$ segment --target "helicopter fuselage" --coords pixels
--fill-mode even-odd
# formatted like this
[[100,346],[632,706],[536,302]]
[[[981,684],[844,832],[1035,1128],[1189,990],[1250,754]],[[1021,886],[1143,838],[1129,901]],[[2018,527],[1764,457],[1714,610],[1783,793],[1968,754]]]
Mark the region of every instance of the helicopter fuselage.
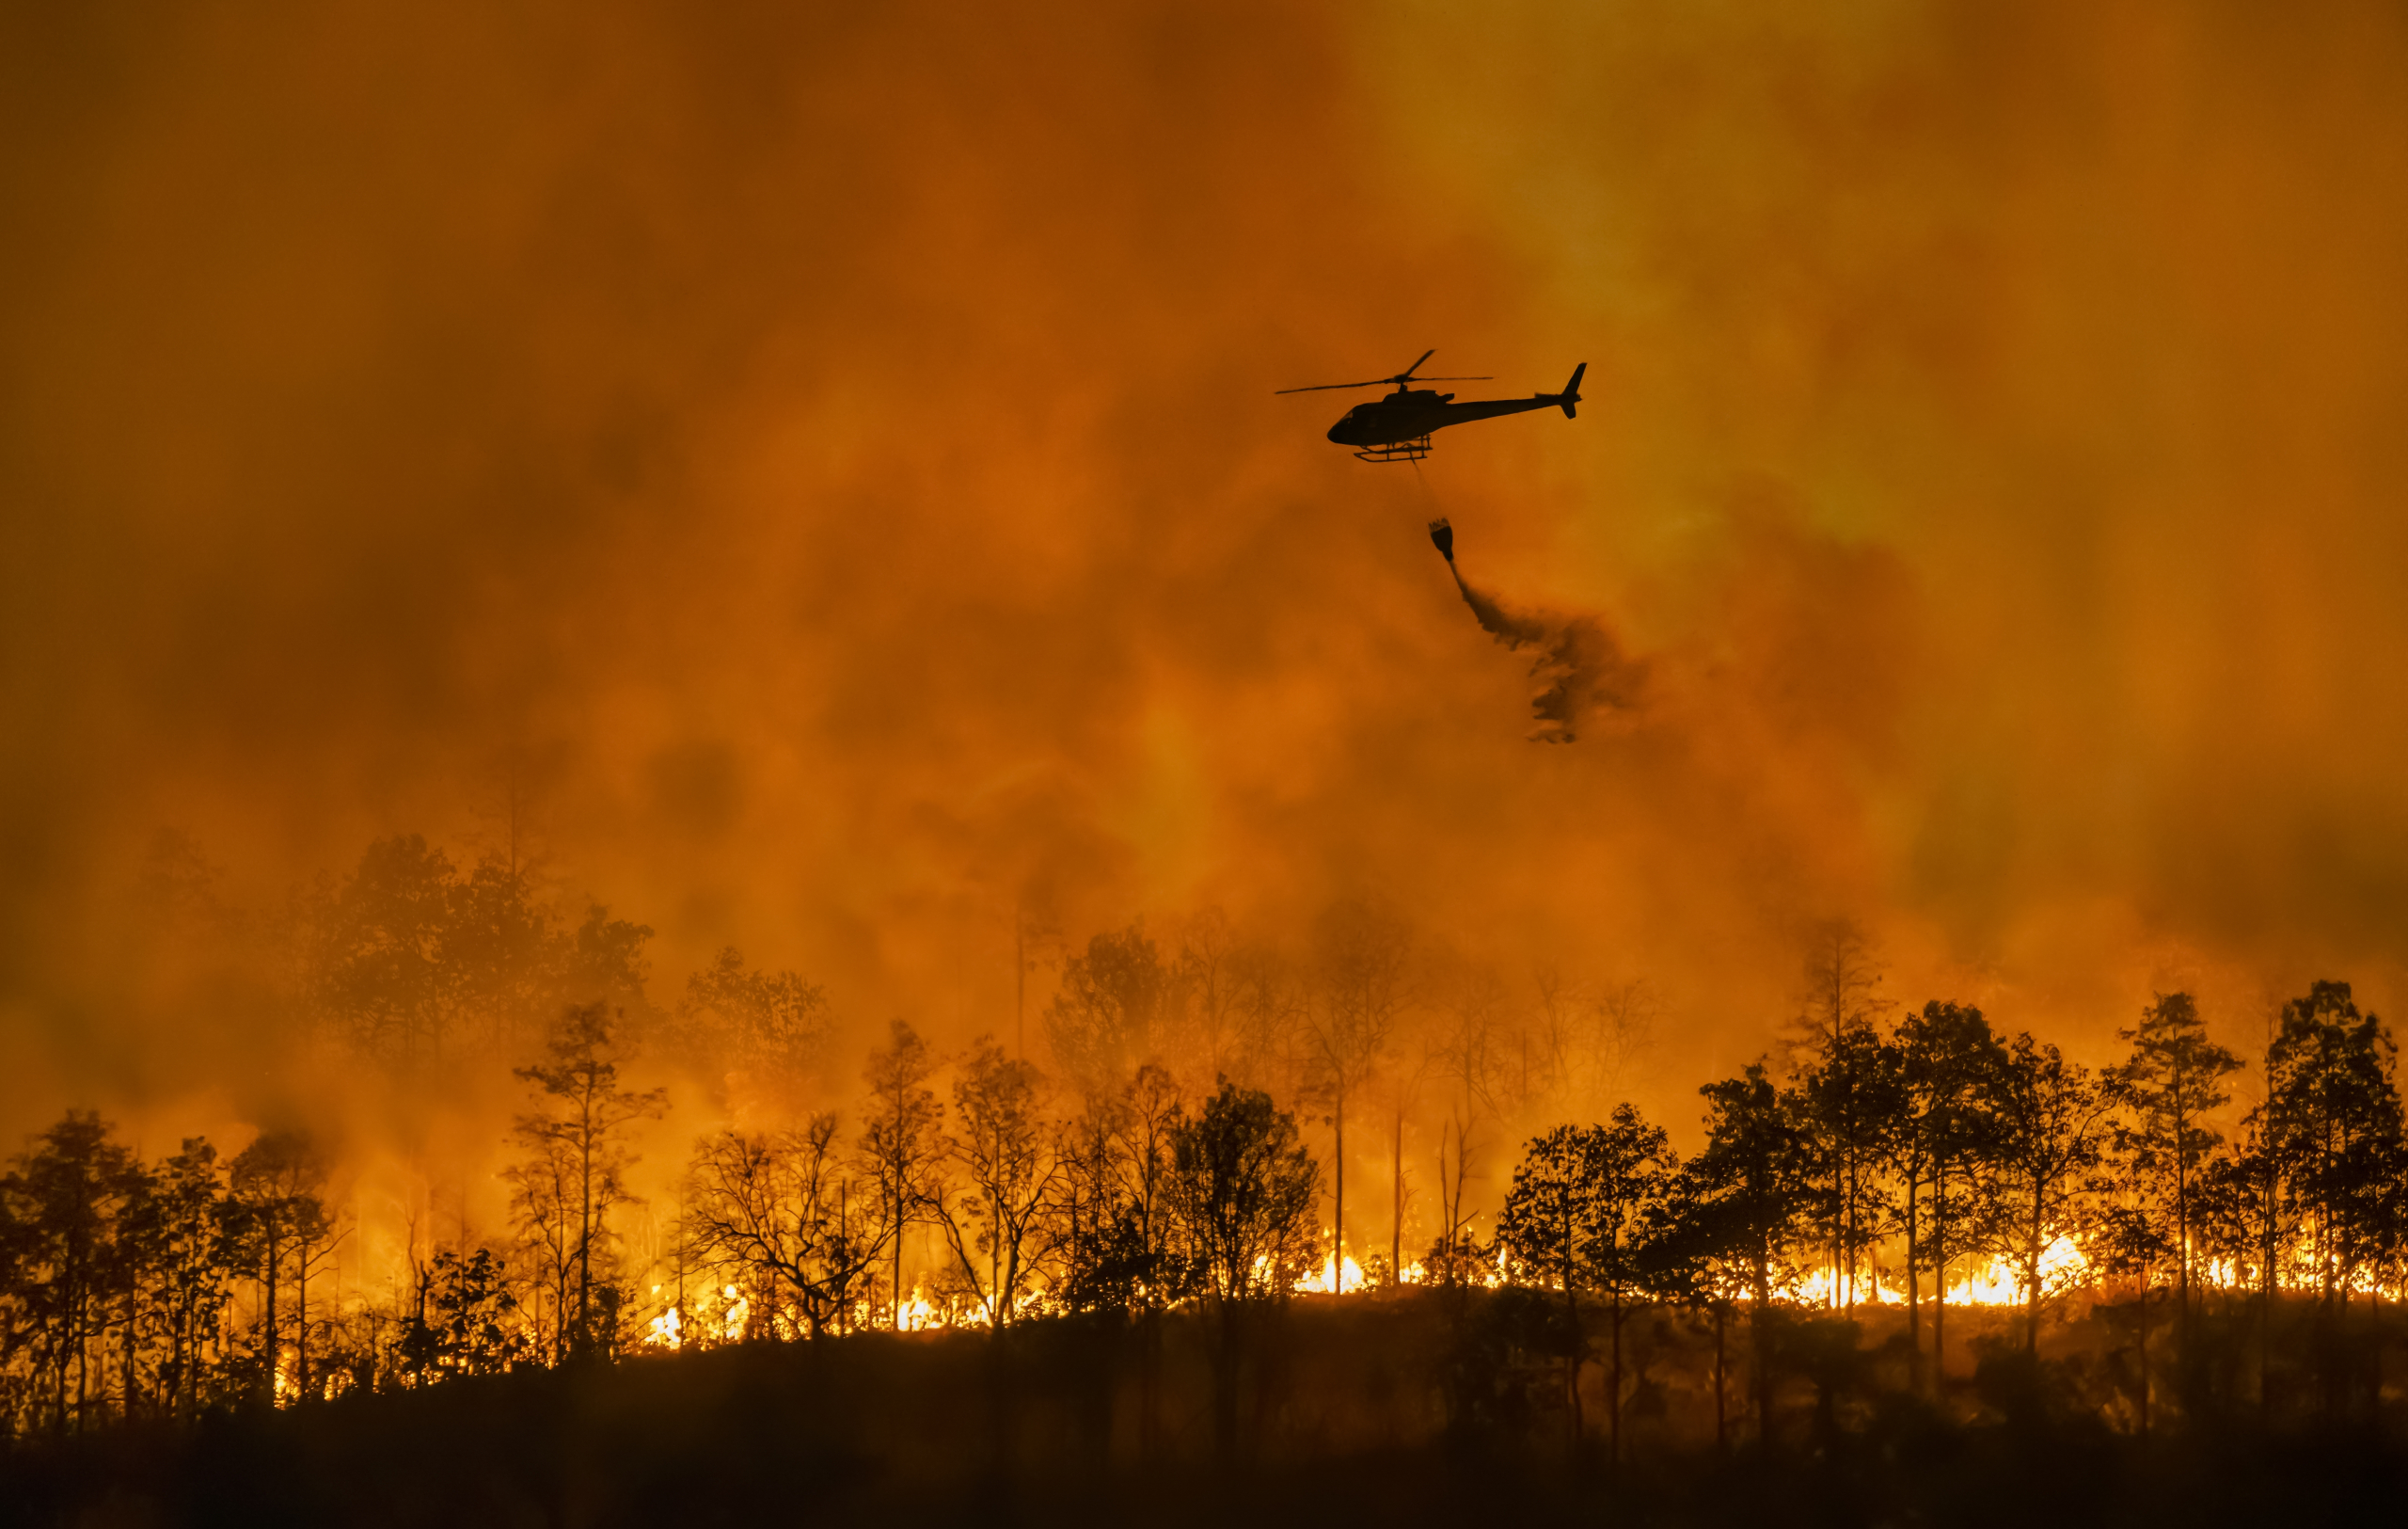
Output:
[[1560,394],[1534,394],[1527,398],[1455,403],[1453,394],[1402,387],[1382,398],[1355,406],[1331,427],[1326,438],[1336,443],[1363,448],[1392,446],[1417,439],[1445,426],[1549,407],[1563,407],[1569,416],[1576,400],[1577,374],[1572,387]]

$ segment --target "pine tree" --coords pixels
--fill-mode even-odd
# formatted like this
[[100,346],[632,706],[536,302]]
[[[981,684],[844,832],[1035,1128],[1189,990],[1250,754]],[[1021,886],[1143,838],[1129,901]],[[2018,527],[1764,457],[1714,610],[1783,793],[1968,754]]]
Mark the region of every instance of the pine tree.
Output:
[[[1929,1267],[1934,1276],[1932,1386],[1936,1394],[1943,1381],[1947,1272],[1956,1260],[1982,1247],[1980,1183],[1997,1139],[1996,1097],[2005,1065],[2005,1053],[1979,1009],[1935,1000],[1900,1022],[1897,1037],[1909,1111],[1901,1126],[1915,1139],[1914,1158],[1931,1187],[1927,1219],[1909,1230],[1909,1330],[1918,1337],[1918,1267]],[[1909,1207],[1916,1186],[1909,1184]]]
[[2230,1100],[2222,1080],[2242,1065],[2233,1053],[2210,1042],[2190,995],[2158,995],[2135,1027],[2117,1032],[2133,1048],[2130,1059],[2105,1075],[2106,1096],[2122,1113],[2136,1148],[2131,1164],[2148,1178],[2139,1190],[2156,1202],[2158,1219],[2170,1227],[2170,1252],[2175,1265],[2178,1348],[2187,1370],[2192,1362],[2193,1272],[2197,1239],[2194,1200],[2203,1163],[2223,1139],[2206,1119]]
[[1751,1064],[1740,1077],[1707,1084],[1699,1091],[1707,1102],[1705,1147],[1690,1164],[1688,1194],[1697,1215],[1713,1218],[1722,1254],[1743,1269],[1750,1304],[1752,1390],[1759,1439],[1769,1439],[1772,1421],[1771,1322],[1775,1275],[1785,1252],[1808,1224],[1818,1179],[1812,1141],[1776,1089],[1763,1062]]
[[2285,1198],[2306,1227],[2320,1287],[2320,1346],[2328,1410],[2338,1411],[2352,1367],[2344,1349],[2350,1290],[2361,1267],[2382,1255],[2388,1171],[2401,1158],[2401,1105],[2392,1079],[2395,1051],[2389,1034],[2376,1016],[2358,1011],[2347,983],[2319,980],[2305,996],[2285,1004],[2278,1034],[2268,1053],[2267,1146],[2282,1175]]
[[2109,1132],[2106,1097],[2085,1068],[2065,1061],[2057,1048],[2022,1034],[2009,1045],[1995,1093],[1996,1134],[1989,1158],[1991,1212],[1998,1243],[2018,1272],[2026,1298],[2025,1352],[2036,1356],[2041,1303],[2047,1294],[2044,1257],[2060,1239],[2070,1239],[2082,1230],[2084,1194]]
[[[296,1131],[273,1131],[262,1134],[234,1158],[229,1172],[229,1196],[247,1273],[261,1292],[259,1395],[275,1405],[285,1395],[284,1348],[289,1335],[295,1354],[290,1390],[295,1397],[309,1395],[308,1275],[335,1230],[322,1196],[327,1173],[324,1158],[308,1134]],[[283,1304],[286,1292],[296,1293],[291,1305]]]

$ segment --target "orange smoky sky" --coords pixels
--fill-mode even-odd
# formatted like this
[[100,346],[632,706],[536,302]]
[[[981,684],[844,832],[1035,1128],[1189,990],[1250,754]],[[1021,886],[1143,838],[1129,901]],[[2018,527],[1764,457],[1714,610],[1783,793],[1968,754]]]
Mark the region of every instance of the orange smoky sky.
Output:
[[[2396,1007],[2408,918],[2408,21],[2395,5],[1935,3],[696,5],[421,4],[11,7],[0,51],[0,1010],[9,1125],[261,1071],[236,1018],[197,1032],[143,1010],[111,914],[160,825],[186,830],[257,906],[394,832],[485,844],[515,792],[550,885],[652,924],[659,996],[725,944],[819,980],[858,1033],[901,1013],[952,1042],[1012,1023],[1015,909],[1040,902],[1067,938],[1212,907],[1273,938],[1341,895],[1381,897],[1469,960],[1656,984],[1666,1006],[1663,1102],[1761,1050],[1794,1007],[1801,928],[1847,915],[1879,935],[1893,997],[1979,1000],[2006,1027],[2103,1038],[2161,986],[2193,984],[2238,1039],[2266,996],[2331,974]],[[1566,745],[1530,742],[1531,661],[1481,632],[1422,529],[1448,515],[1466,577],[1516,609],[1596,620],[1646,676],[1638,704]],[[1392,371],[1429,346],[1472,398],[1551,390],[1590,363],[1579,419],[1543,412],[1448,431],[1421,470],[1360,464],[1322,434],[1355,395],[1272,390]]]

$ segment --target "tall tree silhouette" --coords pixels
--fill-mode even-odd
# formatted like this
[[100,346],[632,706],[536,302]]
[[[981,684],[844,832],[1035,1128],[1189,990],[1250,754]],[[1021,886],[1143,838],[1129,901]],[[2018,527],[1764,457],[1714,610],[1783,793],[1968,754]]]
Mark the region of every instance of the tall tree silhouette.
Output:
[[905,1235],[922,1218],[932,1194],[942,1149],[942,1105],[926,1084],[936,1069],[936,1059],[924,1040],[904,1020],[892,1021],[887,1046],[873,1052],[863,1078],[867,1093],[860,1149],[865,1172],[876,1189],[881,1219],[879,1241],[891,1259],[890,1328],[899,1332],[905,1291],[902,1279]]
[[2267,1144],[2283,1175],[2286,1197],[2307,1225],[2320,1292],[2320,1351],[2328,1410],[2338,1410],[2349,1364],[2342,1350],[2350,1290],[2361,1267],[2381,1254],[2388,1172],[2400,1160],[2401,1106],[2392,1079],[2395,1051],[2390,1036],[2375,1015],[2359,1011],[2347,982],[2317,981],[2306,995],[2285,1004],[2277,1035],[2268,1053]]
[[110,1129],[95,1112],[72,1109],[40,1135],[0,1183],[15,1267],[9,1283],[23,1322],[39,1412],[51,1429],[82,1429],[91,1422],[107,1379],[98,1347],[118,1314],[118,1300],[132,1271],[123,1243],[129,1213],[148,1187],[143,1168],[131,1152],[110,1139]]
[[1577,1305],[1582,1288],[1592,1282],[1600,1216],[1592,1157],[1598,1146],[1590,1131],[1563,1124],[1528,1143],[1498,1218],[1498,1241],[1508,1254],[1510,1270],[1520,1282],[1552,1287],[1563,1296],[1564,1395],[1572,1446],[1576,1449],[1584,1432],[1578,1380],[1585,1348]]
[[1320,1170],[1301,1141],[1293,1116],[1275,1107],[1268,1094],[1226,1081],[1196,1115],[1177,1122],[1171,1133],[1171,1171],[1165,1182],[1166,1198],[1190,1255],[1194,1286],[1218,1327],[1214,1354],[1215,1435],[1223,1458],[1233,1457],[1237,1448],[1239,1372],[1253,1313],[1282,1301],[1320,1253],[1315,1219],[1320,1191]]
[[574,1314],[565,1342],[569,1353],[608,1352],[616,1340],[617,1286],[597,1291],[596,1260],[610,1273],[609,1259],[616,1239],[610,1221],[611,1211],[634,1201],[625,1171],[636,1160],[627,1143],[630,1127],[640,1120],[659,1118],[668,1108],[665,1090],[635,1091],[621,1088],[611,1012],[599,1002],[565,1009],[547,1039],[546,1061],[514,1069],[514,1075],[533,1089],[538,1108],[517,1116],[513,1133],[545,1174],[564,1169],[568,1201],[554,1206],[575,1272]]
[[1823,1202],[1831,1277],[1830,1302],[1853,1313],[1859,1255],[1881,1222],[1878,1169],[1898,1107],[1900,1082],[1895,1050],[1881,1043],[1876,1029],[1880,979],[1871,940],[1855,921],[1842,918],[1819,922],[1808,933],[1800,1007],[1784,1047],[1801,1107],[1814,1132],[1827,1176]]
[[2213,1155],[2203,1164],[2194,1193],[2194,1231],[2204,1240],[2200,1250],[2207,1258],[2226,1260],[2232,1273],[2232,1288],[2248,1292],[2256,1330],[2257,1399],[2262,1423],[2272,1403],[2269,1382],[2273,1325],[2282,1257],[2297,1234],[2291,1208],[2283,1198],[2281,1171],[2266,1141],[2266,1110],[2262,1102],[2243,1116],[2238,1139],[2225,1151]]
[[1994,1095],[1995,1135],[1989,1157],[1998,1243],[2017,1271],[2026,1298],[2026,1352],[2036,1356],[2041,1305],[2048,1293],[2044,1259],[2052,1247],[2082,1230],[2083,1195],[2108,1133],[2107,1100],[2085,1068],[2066,1061],[2053,1044],[2039,1043],[2024,1033],[2008,1046]]
[[[231,1161],[229,1175],[229,1193],[250,1275],[262,1291],[259,1384],[265,1398],[279,1396],[285,1336],[293,1335],[295,1359],[292,1389],[298,1397],[309,1395],[308,1274],[315,1259],[334,1232],[323,1197],[327,1170],[323,1155],[306,1132],[283,1130],[263,1133]],[[294,1296],[289,1308],[279,1304],[287,1291]]]
[[1728,1329],[1738,1301],[1751,1294],[1755,1286],[1748,1203],[1730,1189],[1727,1160],[1701,1167],[1701,1159],[1690,1159],[1666,1184],[1639,1245],[1639,1265],[1648,1288],[1656,1298],[1707,1313],[1714,1336],[1711,1379],[1717,1453],[1728,1447]]
[[1917,1155],[1931,1186],[1928,1216],[1909,1250],[1909,1327],[1913,1333],[1919,1306],[1914,1283],[1917,1257],[1934,1275],[1932,1383],[1936,1391],[1945,1378],[1946,1277],[1952,1262],[1980,1248],[1981,1175],[1997,1140],[1996,1103],[2006,1055],[1979,1009],[1936,1000],[1899,1023],[1897,1040],[1909,1110],[1904,1125],[1918,1139]]
[[171,1417],[189,1418],[200,1410],[207,1355],[230,1298],[230,1275],[237,1259],[235,1228],[216,1150],[203,1139],[190,1138],[154,1173],[146,1200],[152,1282],[147,1299],[162,1346],[156,1376],[163,1410]]
[[1316,998],[1307,1019],[1308,1085],[1315,1096],[1328,1104],[1334,1139],[1331,1160],[1333,1195],[1332,1290],[1343,1290],[1346,1242],[1345,1188],[1347,1108],[1356,1092],[1380,1066],[1406,1000],[1406,978],[1412,937],[1403,921],[1386,908],[1355,900],[1333,905],[1320,919],[1315,932]]
[[1024,1298],[1058,1249],[1057,1199],[1066,1172],[1040,1114],[1039,1078],[1034,1064],[1011,1058],[990,1039],[982,1037],[962,1060],[954,1091],[957,1138],[947,1143],[953,1172],[938,1180],[927,1201],[929,1216],[943,1234],[959,1281],[982,1310],[991,1331],[999,1335],[1019,1316]]
[[1698,1217],[1713,1218],[1727,1254],[1745,1269],[1751,1310],[1751,1386],[1759,1437],[1768,1439],[1772,1417],[1771,1315],[1775,1269],[1784,1249],[1797,1236],[1812,1208],[1818,1176],[1811,1139],[1783,1101],[1762,1061],[1749,1065],[1741,1076],[1704,1085],[1700,1091],[1707,1103],[1705,1146],[1690,1165],[1688,1190]]
[[2136,1401],[2140,1431],[2150,1430],[2154,1392],[2151,1374],[2152,1298],[2175,1256],[2174,1228],[2157,1189],[2169,1175],[2162,1155],[2165,1149],[2127,1121],[2118,1121],[2113,1130],[2099,1172],[2094,1177],[2087,1251],[2095,1277],[2129,1282],[2135,1295],[2129,1316],[2134,1335],[2131,1349],[2136,1364]]
[[2171,1252],[2175,1262],[2178,1351],[2187,1369],[2192,1361],[2192,1280],[2196,1234],[2193,1203],[2204,1161],[2223,1139],[2207,1118],[2230,1101],[2223,1080],[2241,1066],[2239,1057],[2210,1041],[2190,994],[2157,995],[2136,1027],[2117,1032],[2133,1048],[2129,1059],[2105,1075],[2105,1095],[2126,1117],[2126,1126],[2143,1149],[2133,1159],[2149,1180],[2142,1189],[2158,1201],[2172,1228]]
[[1578,1371],[1582,1348],[1577,1296],[1585,1289],[1605,1297],[1608,1314],[1608,1428],[1609,1459],[1620,1460],[1624,1316],[1632,1295],[1645,1287],[1640,1253],[1650,1223],[1661,1218],[1661,1208],[1678,1166],[1663,1129],[1648,1124],[1632,1105],[1618,1105],[1608,1123],[1589,1127],[1560,1127],[1529,1142],[1498,1220],[1498,1236],[1521,1276],[1535,1275],[1564,1292],[1567,1320],[1566,1394],[1577,1440],[1579,1425]]
[[1885,1224],[1891,1208],[1881,1182],[1883,1164],[1894,1159],[1907,1100],[1903,1053],[1866,1024],[1851,1022],[1816,1038],[1808,1066],[1796,1088],[1797,1105],[1813,1137],[1824,1181],[1820,1201],[1833,1279],[1831,1300],[1854,1315],[1859,1271]]

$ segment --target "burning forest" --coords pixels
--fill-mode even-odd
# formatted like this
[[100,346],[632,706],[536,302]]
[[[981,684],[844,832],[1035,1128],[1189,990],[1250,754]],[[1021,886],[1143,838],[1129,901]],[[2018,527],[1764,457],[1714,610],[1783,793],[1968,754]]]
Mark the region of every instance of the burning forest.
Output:
[[1235,1462],[1284,1452],[1304,1388],[1270,1353],[1361,1307],[1436,1343],[1370,1412],[1409,1442],[1497,1429],[1527,1448],[1621,1463],[1626,1452],[1830,1440],[1898,1399],[1967,1420],[1999,1408],[2005,1375],[2044,1375],[2056,1407],[2132,1437],[2243,1416],[2382,1425],[2408,1290],[2407,1145],[2388,1027],[2335,980],[2284,1002],[2246,1058],[2212,1040],[2191,994],[2158,994],[2117,1030],[2117,1052],[2095,1068],[1960,1001],[1895,1002],[1863,931],[1844,921],[1814,931],[1780,1045],[1696,1092],[1683,1149],[1636,1105],[1530,1129],[1621,1084],[1650,1041],[1647,995],[1538,981],[1517,995],[1378,903],[1334,903],[1293,949],[1243,938],[1213,912],[1158,938],[1140,923],[1066,948],[1054,992],[1027,1033],[941,1050],[902,1019],[850,1056],[821,988],[726,951],[658,1003],[646,979],[648,929],[593,906],[573,929],[499,861],[461,876],[421,839],[383,840],[261,937],[289,952],[291,1040],[336,1073],[469,1092],[506,1075],[520,1098],[480,1194],[417,1161],[370,1171],[304,1126],[266,1128],[231,1152],[196,1136],[150,1159],[91,1110],[68,1109],[0,1177],[8,1244],[6,1394],[12,1435],[34,1441],[237,1411],[306,1410],[524,1377],[911,1336],[1040,1354],[1061,1335],[1116,1334],[1085,1426],[1101,1458]]
[[2408,31],[2396,6],[2113,8],[2069,0],[1424,5],[1173,0],[689,8],[649,0],[242,8],[166,2],[145,14],[20,7],[0,22],[0,1518],[34,1522],[1506,1521],[2184,1524],[2392,1513],[2408,1494],[2408,1175],[2392,1029],[2408,1001],[2408,547],[2398,508],[2408,427]]

